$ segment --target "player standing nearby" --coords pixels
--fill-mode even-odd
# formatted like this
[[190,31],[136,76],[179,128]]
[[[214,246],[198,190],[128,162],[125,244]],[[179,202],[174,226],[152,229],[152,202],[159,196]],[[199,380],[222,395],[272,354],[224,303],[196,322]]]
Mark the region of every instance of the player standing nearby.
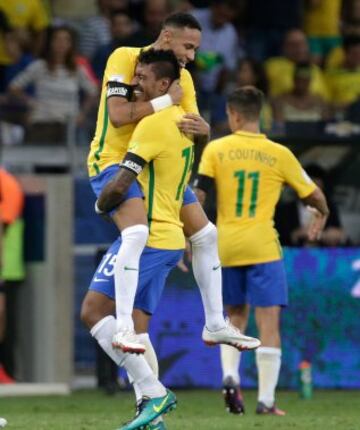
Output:
[[[203,152],[195,185],[198,198],[203,203],[210,187],[216,185],[217,207],[217,224],[219,235],[219,252],[223,270],[223,294],[225,307],[232,323],[241,330],[245,330],[248,317],[248,305],[255,307],[255,316],[262,346],[255,351],[259,384],[257,414],[267,414],[284,415],[275,405],[275,392],[281,364],[281,345],[279,323],[281,306],[286,306],[288,301],[286,281],[281,249],[273,221],[274,211],[284,184],[288,184],[295,190],[302,201],[313,209],[313,218],[309,231],[309,239],[313,240],[319,236],[325,224],[328,214],[328,207],[324,196],[320,189],[312,182],[295,157],[287,148],[271,141],[264,135],[259,133],[259,119],[263,98],[261,91],[251,86],[236,89],[228,98],[227,109],[229,123],[232,134],[209,143]],[[240,352],[221,344],[221,358],[223,373],[225,401],[229,412],[241,414],[245,411],[239,387],[239,374]]]
[[[180,102],[186,114],[177,124],[183,132],[199,136],[208,135],[209,129],[207,124],[198,114],[194,86],[189,72],[183,68],[188,62],[193,60],[201,38],[201,28],[197,21],[189,14],[178,13],[169,16],[165,21],[159,37],[153,45],[153,49],[170,49],[174,52],[181,67],[180,86],[175,81],[169,88],[167,93],[148,101],[131,101],[132,91],[131,84],[138,56],[145,49],[137,48],[119,48],[110,56],[105,71],[95,136],[92,142],[88,160],[90,182],[97,197],[106,184],[115,176],[119,169],[119,162],[123,159],[136,123],[147,115],[160,111]],[[217,229],[207,218],[191,189],[187,187],[184,194],[184,202],[181,211],[181,219],[184,224],[184,231],[192,245],[194,274],[200,289],[205,312],[205,325],[202,336],[204,341],[211,344],[222,343],[231,344],[240,349],[252,349],[260,343],[248,342],[242,334],[224,320],[221,292],[221,273],[217,247]],[[125,200],[110,215],[121,232],[122,242],[116,259],[115,271],[116,310],[117,330],[113,342],[114,346],[128,352],[143,352],[146,348],[135,336],[132,317],[134,300],[138,279],[139,260],[148,238],[148,218],[139,188],[135,181],[130,188]],[[184,160],[190,162],[184,153]]]

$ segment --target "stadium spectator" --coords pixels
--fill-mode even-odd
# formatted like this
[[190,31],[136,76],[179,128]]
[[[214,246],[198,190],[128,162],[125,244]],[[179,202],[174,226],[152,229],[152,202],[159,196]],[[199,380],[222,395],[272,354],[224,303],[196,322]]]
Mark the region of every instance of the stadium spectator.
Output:
[[0,264],[0,278],[2,282],[0,286],[0,384],[15,382],[14,378],[15,370],[14,352],[16,337],[15,322],[16,324],[15,310],[16,294],[19,283],[23,280],[25,275],[23,257],[23,221],[21,217],[24,203],[24,196],[21,188],[15,177],[0,167],[0,220],[3,230],[3,239],[1,243],[1,248],[2,258]]
[[293,0],[289,1],[277,0],[250,0],[246,2],[245,18],[244,23],[246,26],[246,44],[248,55],[258,61],[262,61],[270,57],[279,56],[284,36],[287,31],[293,28],[300,28],[302,19],[302,0]]
[[111,14],[110,23],[111,21],[111,40],[97,49],[92,60],[92,66],[98,80],[102,80],[107,60],[110,54],[117,48],[123,46],[129,46],[130,42],[130,37],[134,30],[134,24],[128,13],[121,11],[116,11]]
[[216,125],[217,120],[216,116],[219,106],[223,106],[223,92],[227,81],[231,72],[235,70],[238,59],[243,56],[243,52],[240,47],[238,37],[235,29],[231,22],[236,17],[236,10],[234,0],[222,0],[218,1],[212,1],[210,8],[202,9],[198,9],[191,12],[199,22],[202,28],[203,35],[201,43],[195,59],[196,67],[196,79],[198,94],[199,111],[209,111],[211,123]]
[[[265,64],[266,71],[269,82],[269,89],[270,95],[274,97],[288,92],[293,89],[293,77],[296,64],[310,61],[310,56],[308,44],[305,34],[300,29],[292,29],[286,33],[283,46],[283,54],[279,57],[270,58]],[[324,77],[320,68],[316,65],[312,63],[312,80],[310,88],[310,92],[321,96],[326,99],[328,98],[328,93]]]
[[360,96],[360,36],[346,36],[343,41],[344,59],[340,67],[327,70],[326,77],[330,94],[330,100],[339,116],[342,117],[347,109],[354,103],[358,103]]
[[[247,57],[240,60],[236,69],[234,79],[228,86],[226,92],[230,93],[236,88],[248,85],[253,85],[262,91],[265,96],[260,122],[262,130],[270,130],[272,126],[272,114],[271,107],[267,99],[268,89],[268,84],[266,74],[262,64],[248,57]],[[226,106],[225,99],[220,111],[220,104],[219,107],[216,124],[212,129],[212,134],[221,135],[229,132],[229,128],[226,113]]]
[[[46,36],[46,31],[45,31],[49,24],[49,17],[42,1],[43,0],[0,0],[0,9],[6,16],[11,27],[15,32],[19,33],[30,41],[29,45],[33,54],[37,56],[40,54],[45,44]],[[0,36],[0,64],[5,65],[12,64],[13,61],[5,47],[5,40],[2,34]]]
[[294,72],[294,88],[289,92],[279,96],[273,100],[273,108],[274,120],[276,124],[281,125],[287,122],[315,122],[328,119],[330,115],[330,107],[321,96],[310,93],[310,89],[313,70],[309,63],[301,63],[296,65]]
[[109,43],[111,39],[110,19],[112,12],[120,10],[128,12],[129,6],[129,0],[97,0],[98,14],[90,17],[85,21],[80,32],[80,39],[79,52],[84,55],[90,60],[92,59],[97,49],[102,45]]
[[[223,291],[224,303],[231,322],[242,331],[246,328],[249,311],[248,305],[254,307],[256,322],[260,335],[261,345],[256,351],[259,386],[256,414],[285,415],[275,405],[275,394],[281,363],[280,316],[281,307],[287,305],[287,287],[281,249],[277,240],[277,234],[273,226],[273,214],[283,185],[288,182],[303,201],[316,208],[308,233],[311,240],[317,237],[325,223],[328,212],[326,201],[322,192],[306,175],[297,159],[287,148],[269,141],[265,135],[259,133],[259,119],[262,101],[262,92],[251,86],[236,89],[228,98],[227,111],[232,134],[209,143],[203,152],[196,181],[196,192],[200,202],[205,202],[207,193],[211,187],[216,188],[218,237],[220,259],[223,267]],[[244,414],[244,406],[239,387],[239,374],[240,352],[221,344],[221,352],[225,401],[227,408],[232,414]]]
[[[77,66],[76,60],[73,31],[66,27],[58,27],[53,30],[49,38],[48,45],[44,59],[40,59],[33,62],[10,83],[9,91],[14,96],[24,101],[30,111],[29,123],[26,140],[35,143],[64,143],[66,134],[66,126],[73,120],[79,127],[84,123],[87,113],[94,104],[94,98],[97,93],[97,87],[82,67]],[[34,97],[29,97],[24,90],[29,86],[33,84],[35,91]],[[85,96],[80,110],[80,90],[84,90]]]
[[276,211],[275,222],[279,235],[280,241],[283,246],[304,246],[308,245],[313,246],[342,246],[351,244],[342,227],[338,209],[329,192],[327,184],[328,173],[320,165],[314,164],[306,165],[306,172],[317,185],[323,191],[326,196],[330,212],[329,218],[328,218],[320,239],[309,242],[306,229],[309,221],[310,215],[309,211],[302,203],[295,199],[279,204]]
[[141,22],[142,26],[130,37],[128,42],[128,46],[140,47],[144,46],[149,45],[155,41],[159,35],[162,27],[162,24],[168,14],[169,14],[170,10],[169,0],[146,0],[144,5],[143,16]]
[[[349,1],[344,1],[342,29],[342,38],[345,39],[351,36],[360,37],[360,0],[347,0]],[[341,45],[333,49],[328,56],[325,63],[325,68],[329,70],[340,67],[344,61],[345,53],[344,54],[343,43]]]
[[330,51],[341,44],[340,29],[341,4],[343,0],[307,0],[305,3],[304,28],[309,40],[309,45],[312,56],[312,60],[317,64],[322,65],[323,61]]

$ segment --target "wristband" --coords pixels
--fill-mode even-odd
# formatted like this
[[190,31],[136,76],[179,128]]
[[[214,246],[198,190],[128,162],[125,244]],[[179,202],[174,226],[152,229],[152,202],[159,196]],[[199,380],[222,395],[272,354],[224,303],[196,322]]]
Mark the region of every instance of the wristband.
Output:
[[165,95],[157,97],[151,100],[150,101],[151,104],[155,113],[162,110],[173,105],[173,102],[171,97],[169,94],[165,94]]

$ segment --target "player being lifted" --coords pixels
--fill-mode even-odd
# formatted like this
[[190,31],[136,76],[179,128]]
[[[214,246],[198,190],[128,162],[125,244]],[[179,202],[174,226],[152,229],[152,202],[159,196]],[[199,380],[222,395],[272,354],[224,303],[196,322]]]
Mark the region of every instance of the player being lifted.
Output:
[[[176,13],[166,19],[159,37],[153,45],[153,49],[172,49],[182,69],[180,75],[180,87],[176,81],[169,88],[167,93],[148,101],[131,101],[132,91],[131,83],[139,54],[149,48],[118,48],[109,58],[104,75],[103,84],[95,136],[92,142],[88,162],[90,181],[94,191],[98,195],[106,184],[111,181],[119,170],[119,163],[126,153],[129,141],[137,122],[146,116],[180,103],[187,114],[180,120],[178,126],[181,131],[196,136],[208,136],[209,129],[207,124],[198,114],[194,87],[190,74],[184,67],[188,62],[193,60],[201,38],[201,27],[190,14]],[[252,349],[259,345],[259,341],[246,337],[224,320],[221,293],[221,273],[217,247],[217,229],[207,218],[191,189],[186,186],[183,198],[183,206],[180,214],[185,233],[192,245],[194,274],[200,289],[205,313],[205,325],[202,336],[204,341],[210,344],[226,343],[241,349]],[[115,270],[116,312],[117,328],[113,341],[113,346],[128,352],[143,352],[146,348],[137,338],[134,332],[132,315],[135,293],[137,288],[139,260],[148,238],[149,232],[148,224],[153,220],[146,212],[138,185],[134,182],[129,189],[126,197],[110,215],[121,232],[122,242],[116,257]],[[191,162],[184,153],[184,159],[190,166]]]
[[[286,281],[281,249],[273,221],[274,211],[284,184],[288,184],[295,190],[302,201],[313,209],[313,219],[309,229],[309,239],[313,240],[319,236],[325,224],[328,214],[328,207],[322,191],[312,182],[295,157],[287,148],[271,141],[264,135],[259,133],[259,117],[262,106],[263,94],[257,89],[250,86],[237,89],[228,97],[227,110],[229,124],[232,134],[209,143],[203,152],[195,185],[199,201],[204,202],[210,187],[215,185],[217,201],[217,224],[219,235],[219,249],[220,259],[223,266],[223,291],[224,303],[231,322],[241,330],[245,330],[247,324],[249,305],[255,308],[255,316],[262,346],[256,352],[259,385],[257,413],[281,415],[285,413],[275,407],[275,392],[281,364],[281,346],[279,324],[280,310],[288,301]],[[239,387],[240,380],[239,375],[240,352],[225,345],[221,345],[221,358],[223,373],[225,401],[229,412],[241,414],[245,411]]]

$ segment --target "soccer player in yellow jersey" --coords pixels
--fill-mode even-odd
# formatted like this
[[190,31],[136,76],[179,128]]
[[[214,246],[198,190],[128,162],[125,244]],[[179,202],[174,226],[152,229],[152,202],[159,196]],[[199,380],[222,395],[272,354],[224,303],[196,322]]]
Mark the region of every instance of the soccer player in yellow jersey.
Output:
[[[136,293],[134,308],[136,332],[141,334],[136,337],[146,346],[145,358],[156,374],[158,366],[156,356],[147,333],[149,319],[154,312],[162,292],[168,273],[181,258],[185,242],[180,215],[184,192],[190,175],[193,158],[193,142],[179,130],[177,124],[184,114],[184,110],[178,106],[172,106],[141,120],[134,131],[126,154],[119,170],[112,181],[105,186],[98,199],[98,207],[105,212],[109,212],[123,200],[137,177],[141,187],[149,217],[150,235],[140,261],[139,285]],[[120,349],[113,349],[116,322],[113,316],[115,308],[114,261],[117,257],[121,242],[120,238],[112,245],[97,269],[82,307],[82,318],[106,353],[119,365],[124,365],[133,379],[138,401],[144,396],[157,397],[164,396],[165,392],[150,372],[143,357],[126,354]],[[148,49],[140,54],[134,80],[136,96],[141,100],[148,100],[157,95],[164,94],[173,80],[178,78],[179,65],[172,51]],[[144,408],[133,425],[143,423],[150,413],[149,406],[144,413]],[[246,348],[252,342],[258,345],[258,340],[238,334]],[[156,423],[156,428],[163,429],[163,424]],[[152,414],[149,419],[150,421],[157,417]],[[126,271],[133,271],[133,267],[128,267]],[[135,363],[140,367],[134,370]],[[145,378],[145,384],[141,378]],[[163,411],[154,415],[160,415]]]
[[[184,111],[184,117],[178,119],[179,130],[194,135],[208,135],[208,124],[198,114],[194,86],[189,72],[184,68],[186,64],[194,59],[195,52],[200,43],[201,28],[195,18],[188,14],[176,13],[166,19],[159,37],[153,45],[153,49],[172,49],[181,67],[180,78],[180,87],[176,81],[169,88],[166,93],[149,100],[132,100],[132,81],[139,54],[149,48],[119,48],[110,56],[105,70],[96,131],[91,147],[88,159],[90,182],[97,196],[108,182],[115,176],[119,169],[119,163],[124,157],[127,151],[129,142],[137,122],[148,115],[159,112],[179,102]],[[209,221],[192,191],[189,187],[185,187],[185,192],[181,187],[180,192],[184,194],[180,216],[184,226],[184,231],[192,245],[194,275],[199,286],[205,311],[204,341],[212,343],[231,343],[240,348],[244,347],[240,332],[234,330],[224,319],[221,295],[221,273],[217,247],[217,234],[215,226]],[[128,351],[144,352],[145,347],[134,340],[132,314],[135,294],[137,285],[139,260],[148,238],[148,221],[151,222],[151,214],[146,213],[141,192],[135,181],[123,200],[111,213],[111,217],[121,232],[122,240],[115,266],[116,316],[118,329],[114,341],[115,347]],[[129,267],[137,270],[128,270]]]
[[[282,189],[283,185],[288,184],[295,190],[304,203],[312,208],[313,219],[308,232],[310,240],[314,240],[321,233],[328,215],[328,207],[324,196],[320,189],[312,182],[295,157],[286,147],[271,141],[264,135],[259,133],[259,117],[262,105],[263,96],[260,90],[250,86],[245,86],[234,91],[228,98],[227,109],[229,123],[232,134],[209,143],[203,152],[195,185],[199,201],[204,202],[210,186],[215,185],[217,201],[217,221],[220,259],[223,266],[223,298],[226,309],[232,323],[243,331],[246,327],[248,316],[248,305],[255,307],[255,316],[262,346],[256,350],[256,361],[258,369],[259,387],[257,413],[281,415],[285,413],[275,407],[275,389],[277,384],[281,360],[281,349],[279,321],[281,307],[287,305],[287,288],[281,250],[273,220],[274,211]],[[240,414],[245,412],[239,387],[239,372],[240,352],[221,344],[221,355],[224,383],[224,394],[227,408],[230,412]]]

